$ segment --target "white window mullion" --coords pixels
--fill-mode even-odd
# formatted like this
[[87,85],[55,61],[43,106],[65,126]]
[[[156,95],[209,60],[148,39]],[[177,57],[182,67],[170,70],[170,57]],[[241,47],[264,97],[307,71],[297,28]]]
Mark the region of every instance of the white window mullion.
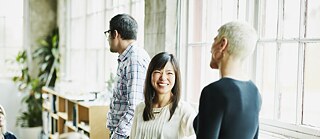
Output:
[[[304,54],[305,48],[305,43],[301,42],[299,44],[299,51],[298,74],[298,79],[297,92],[298,90],[297,97],[297,101],[296,112],[297,110],[296,117],[296,122],[298,125],[303,124],[303,106],[304,86],[304,62],[305,52]],[[299,39],[300,41],[303,37],[304,39],[305,29],[305,20],[306,20],[304,12],[306,8],[305,7],[306,4],[304,0],[300,0],[300,12],[299,35]]]

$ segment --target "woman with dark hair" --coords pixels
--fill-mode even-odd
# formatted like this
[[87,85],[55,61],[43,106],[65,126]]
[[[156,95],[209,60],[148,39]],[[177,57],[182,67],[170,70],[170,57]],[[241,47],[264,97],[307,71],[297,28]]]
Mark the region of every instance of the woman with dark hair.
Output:
[[0,104],[0,139],[16,139],[15,135],[8,131],[7,132],[6,125],[6,114],[4,109]]
[[144,91],[145,102],[140,103],[136,108],[135,111],[133,124],[131,130],[130,138],[139,139],[149,139],[153,138],[162,139],[178,139],[190,136],[194,133],[192,125],[193,119],[195,117],[195,113],[194,109],[190,105],[185,102],[180,101],[181,93],[181,82],[179,65],[173,55],[166,52],[161,52],[153,57],[150,63],[148,68],[145,82]]

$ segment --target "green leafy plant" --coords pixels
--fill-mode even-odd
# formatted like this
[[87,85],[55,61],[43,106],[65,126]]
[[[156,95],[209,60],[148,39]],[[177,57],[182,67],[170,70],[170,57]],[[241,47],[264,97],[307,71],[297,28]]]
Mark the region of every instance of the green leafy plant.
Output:
[[54,29],[46,38],[39,40],[39,48],[35,50],[32,54],[32,58],[38,62],[39,71],[37,77],[33,77],[29,74],[29,70],[27,61],[28,57],[27,56],[27,52],[24,50],[18,53],[15,60],[19,65],[21,70],[20,74],[11,79],[18,85],[18,89],[22,92],[28,93],[23,97],[22,102],[26,107],[21,113],[17,120],[17,125],[24,127],[33,127],[42,126],[42,95],[41,90],[43,86],[47,86],[54,87],[57,77],[59,66],[59,56],[60,58],[58,46],[59,42],[59,34],[58,29]]

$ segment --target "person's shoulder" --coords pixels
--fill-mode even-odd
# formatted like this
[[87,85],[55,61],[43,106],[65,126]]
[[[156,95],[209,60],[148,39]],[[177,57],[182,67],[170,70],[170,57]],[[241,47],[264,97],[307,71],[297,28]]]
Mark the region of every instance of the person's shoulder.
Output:
[[150,57],[148,53],[142,48],[139,46],[133,46],[131,53],[130,51],[130,56],[128,58],[131,62],[132,63],[138,62],[139,63],[142,65],[148,65],[148,64],[150,61]]
[[220,79],[216,81],[211,83],[203,88],[201,95],[203,97],[209,99],[211,97],[215,97],[213,98],[219,97],[223,97],[224,93],[224,91],[223,91],[225,87],[229,87],[228,86],[224,79]]
[[181,111],[181,112],[194,113],[195,113],[195,108],[189,103],[183,100],[180,100],[178,104],[178,109],[182,110]]
[[11,132],[7,132],[4,134],[5,138],[6,139],[16,139],[16,136]]
[[233,80],[229,80],[228,78],[222,78],[218,80],[214,82],[213,82],[208,85],[204,87],[204,90],[209,90],[222,88],[227,87],[225,86],[233,82],[231,81]]
[[136,111],[142,111],[144,109],[145,105],[145,103],[144,102],[140,102],[137,106],[136,104]]
[[137,45],[133,45],[132,48],[131,54],[133,58],[135,56],[145,58],[150,58],[150,56],[149,55],[143,47]]

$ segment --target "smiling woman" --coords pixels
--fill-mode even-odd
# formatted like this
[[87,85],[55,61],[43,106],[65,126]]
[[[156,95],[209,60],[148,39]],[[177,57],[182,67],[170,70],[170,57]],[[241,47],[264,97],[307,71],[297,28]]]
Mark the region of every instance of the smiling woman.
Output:
[[164,139],[171,138],[177,139],[186,137],[191,136],[194,132],[192,126],[192,122],[195,116],[195,111],[190,105],[185,102],[180,101],[181,91],[181,82],[180,71],[178,63],[173,55],[165,52],[163,52],[154,56],[149,65],[147,72],[144,90],[145,102],[140,103],[135,110],[134,119],[130,137],[135,138],[153,138]]

